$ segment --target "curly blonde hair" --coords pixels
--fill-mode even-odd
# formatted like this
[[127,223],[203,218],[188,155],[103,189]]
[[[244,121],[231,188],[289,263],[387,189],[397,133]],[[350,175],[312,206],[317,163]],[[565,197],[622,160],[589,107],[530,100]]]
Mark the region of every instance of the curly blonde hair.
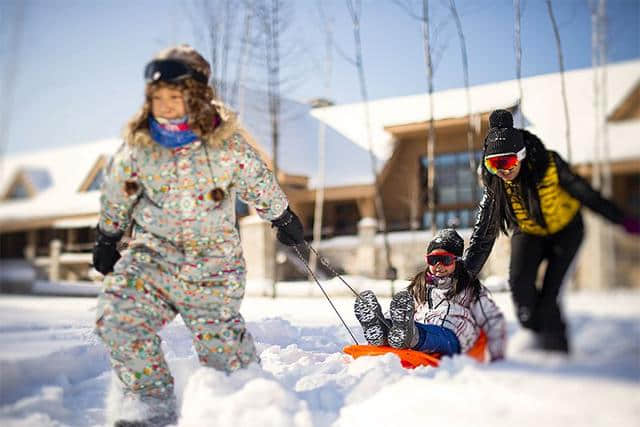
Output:
[[[151,113],[151,98],[154,92],[160,88],[168,88],[178,90],[182,93],[188,118],[188,123],[192,130],[201,138],[213,132],[220,121],[220,113],[218,109],[217,95],[213,87],[189,77],[181,81],[172,83],[161,81],[151,82],[146,85],[144,102],[141,108],[125,126],[124,135],[127,140],[134,141],[134,135],[140,131],[148,130],[148,120]],[[155,55],[153,59],[174,59],[184,62],[194,69],[210,78],[211,72],[209,64],[200,54],[187,44],[167,49]]]

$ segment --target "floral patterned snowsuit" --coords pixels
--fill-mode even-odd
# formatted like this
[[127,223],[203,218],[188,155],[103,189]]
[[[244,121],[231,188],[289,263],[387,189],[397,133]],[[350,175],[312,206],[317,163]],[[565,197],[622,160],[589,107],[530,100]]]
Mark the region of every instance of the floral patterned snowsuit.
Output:
[[163,399],[173,397],[173,380],[163,355],[157,331],[180,314],[193,335],[194,345],[202,364],[229,372],[244,366],[257,359],[254,342],[239,311],[245,288],[245,266],[236,224],[235,208],[236,196],[253,207],[264,220],[272,220],[281,215],[289,203],[273,175],[248,142],[233,116],[226,114],[222,122],[211,135],[177,149],[167,149],[153,142],[147,131],[139,131],[121,146],[106,171],[101,200],[100,228],[104,233],[119,234],[132,225],[132,237],[128,248],[104,281],[104,291],[99,295],[96,332],[110,349],[112,367],[129,393]]

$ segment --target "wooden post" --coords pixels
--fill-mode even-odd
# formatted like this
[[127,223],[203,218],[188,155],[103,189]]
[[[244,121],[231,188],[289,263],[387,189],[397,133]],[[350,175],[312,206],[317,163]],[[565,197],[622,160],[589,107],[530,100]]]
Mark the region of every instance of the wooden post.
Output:
[[273,286],[269,290],[267,284],[272,284],[276,281],[275,270],[275,238],[269,222],[263,220],[257,215],[250,215],[240,219],[240,232],[243,252],[247,267],[247,279],[257,283],[263,282],[263,290],[261,294],[267,296],[273,296]]
[[49,257],[50,255],[49,274],[49,280],[53,282],[59,280],[60,276],[60,259],[62,244],[61,240],[55,239],[50,242],[50,250]]
[[24,255],[26,259],[31,261],[35,260],[37,252],[37,230],[29,230],[27,233],[27,244],[24,249]]

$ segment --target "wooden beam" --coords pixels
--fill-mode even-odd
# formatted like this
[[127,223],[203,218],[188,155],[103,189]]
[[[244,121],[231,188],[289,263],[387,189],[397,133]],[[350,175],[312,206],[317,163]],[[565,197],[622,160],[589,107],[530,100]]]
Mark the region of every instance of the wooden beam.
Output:
[[[640,173],[640,159],[629,159],[627,160],[617,161],[611,162],[611,170],[612,174],[620,175],[627,174]],[[590,177],[592,174],[593,164],[590,163],[586,164],[580,164],[573,166],[574,171],[584,177]]]
[[[374,196],[375,192],[374,186],[371,184],[369,185],[356,185],[340,187],[329,187],[325,188],[324,192],[325,202],[349,200],[356,200],[362,198],[370,198]],[[287,196],[299,203],[315,203],[315,189],[295,190],[297,189],[287,189]]]
[[[409,123],[405,124],[388,126],[384,127],[384,130],[390,133],[397,138],[406,138],[420,135],[425,136],[429,128],[429,121],[421,121],[419,122]],[[468,123],[468,116],[442,119],[434,121],[436,130],[443,130],[462,126],[466,127]],[[485,112],[479,114],[483,122],[488,122],[490,112]]]
[[635,86],[613,111],[608,118],[609,121],[620,121],[635,118],[640,118],[640,80],[638,80]]

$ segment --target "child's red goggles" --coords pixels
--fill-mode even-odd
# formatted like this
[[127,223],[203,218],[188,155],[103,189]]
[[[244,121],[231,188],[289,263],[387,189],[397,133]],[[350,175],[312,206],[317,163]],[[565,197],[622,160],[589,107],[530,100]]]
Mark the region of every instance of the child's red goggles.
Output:
[[437,254],[426,254],[426,261],[430,266],[434,266],[440,263],[446,266],[452,265],[457,259],[456,255],[449,253],[441,253]]
[[526,156],[526,148],[522,148],[521,150],[516,153],[503,153],[487,156],[484,158],[484,162],[485,166],[489,172],[495,175],[499,170],[508,171],[516,167],[520,161],[522,161]]

